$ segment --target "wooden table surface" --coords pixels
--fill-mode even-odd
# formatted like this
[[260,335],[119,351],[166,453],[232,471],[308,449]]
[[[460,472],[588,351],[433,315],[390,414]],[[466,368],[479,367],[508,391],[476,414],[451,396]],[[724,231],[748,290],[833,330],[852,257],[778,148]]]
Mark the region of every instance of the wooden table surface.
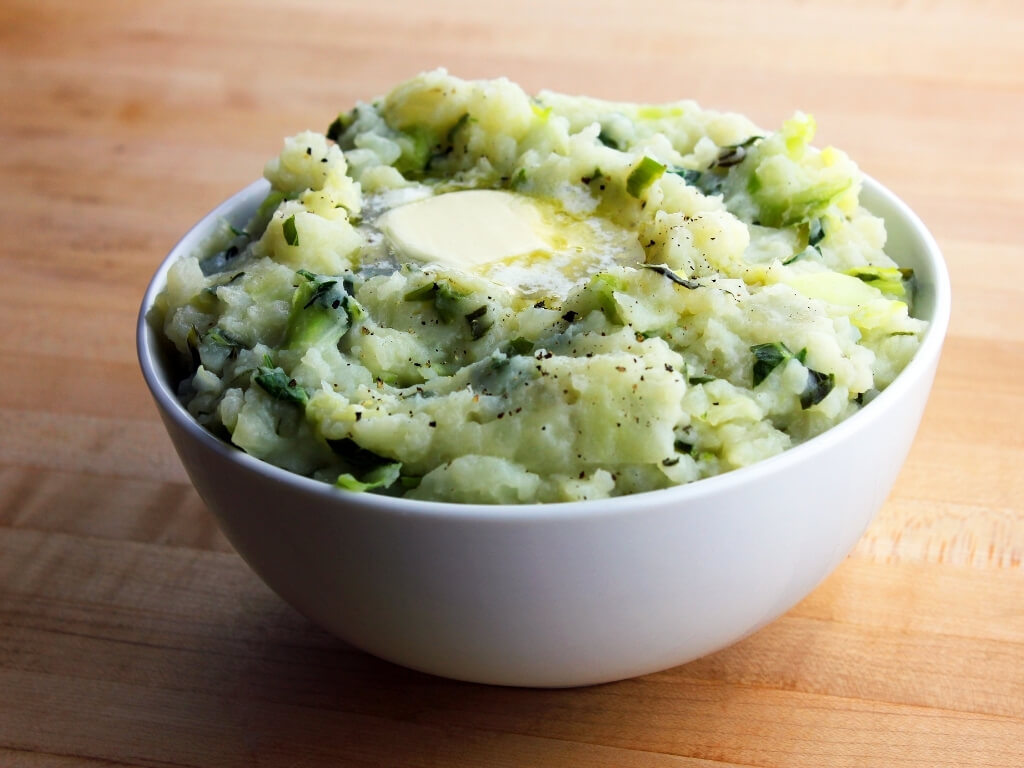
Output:
[[[376,2],[1,0],[0,22],[0,766],[704,766],[1024,766],[1024,249],[1019,235],[1024,199],[1021,127],[1024,123],[1024,5],[1016,0],[633,2],[526,0],[505,4],[451,0]],[[555,691],[504,689],[450,682],[403,670],[357,652],[310,624],[265,588],[227,545],[179,466],[136,365],[133,327],[138,303],[155,265],[192,222],[256,176],[287,134],[326,127],[336,112],[438,64],[463,77],[507,75],[532,91],[545,88],[629,100],[696,99],[706,106],[743,111],[772,128],[800,107],[818,117],[820,143],[840,146],[911,204],[931,227],[950,263],[955,305],[943,359],[920,433],[891,497],[855,551],[828,580],[786,616],[729,650],[658,675],[587,689]]]

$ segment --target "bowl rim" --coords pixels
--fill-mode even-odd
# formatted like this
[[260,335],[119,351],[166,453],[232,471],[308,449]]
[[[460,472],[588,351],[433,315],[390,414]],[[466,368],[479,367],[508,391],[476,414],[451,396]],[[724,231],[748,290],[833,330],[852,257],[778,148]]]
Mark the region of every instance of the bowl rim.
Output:
[[[426,518],[476,518],[495,522],[558,520],[626,515],[656,507],[675,507],[751,483],[800,463],[814,451],[822,451],[849,438],[871,414],[880,413],[888,404],[902,397],[938,360],[949,323],[951,308],[951,286],[947,267],[936,240],[913,210],[887,187],[865,174],[862,187],[895,217],[904,221],[924,246],[923,255],[933,273],[931,318],[922,343],[908,364],[880,394],[858,412],[811,439],[747,466],[682,485],[610,498],[577,501],[517,504],[478,504],[413,499],[347,491],[263,461],[218,438],[195,421],[177,397],[150,343],[157,340],[157,331],[149,323],[146,316],[164,286],[169,268],[176,260],[199,245],[219,219],[232,220],[232,214],[268,192],[269,183],[260,178],[220,203],[193,225],[165,256],[147,286],[137,317],[136,342],[138,360],[147,385],[160,411],[194,440],[243,471],[252,471],[331,504],[358,505],[378,513],[402,516],[413,514]],[[866,206],[876,216],[889,215]]]

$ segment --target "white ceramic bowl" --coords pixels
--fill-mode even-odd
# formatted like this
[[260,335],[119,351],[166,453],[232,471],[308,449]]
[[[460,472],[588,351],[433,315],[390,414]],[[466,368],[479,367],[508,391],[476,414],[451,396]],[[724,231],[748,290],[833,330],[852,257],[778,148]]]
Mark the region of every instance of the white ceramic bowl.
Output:
[[932,323],[917,355],[890,387],[853,417],[812,440],[756,465],[684,486],[608,500],[548,505],[484,506],[424,502],[345,492],[264,463],[226,444],[199,426],[176,399],[157,334],[144,319],[174,260],[194,250],[221,218],[242,226],[266,193],[265,181],[254,183],[212,211],[175,246],[154,277],[142,303],[137,338],[141,367],[173,443],[196,488],[239,553],[269,586],[308,617],[358,648],[407,667],[462,680],[521,686],[578,686],[631,677],[681,664],[729,645],[778,617],[811,591],[848,553],[886,498],[912,443],[934,376],[950,313],[950,283],[938,247],[918,218],[893,194],[868,178],[862,203],[887,221],[890,254],[915,270],[919,287],[916,314]]

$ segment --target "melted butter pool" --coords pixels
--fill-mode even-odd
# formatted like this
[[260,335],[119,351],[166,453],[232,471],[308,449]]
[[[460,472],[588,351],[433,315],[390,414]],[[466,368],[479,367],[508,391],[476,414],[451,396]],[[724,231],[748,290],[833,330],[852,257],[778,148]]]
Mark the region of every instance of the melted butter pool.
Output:
[[570,214],[555,202],[499,190],[463,190],[425,197],[422,192],[390,193],[368,203],[372,228],[366,235],[369,249],[379,251],[382,242],[396,262],[416,262],[427,265],[434,264],[485,277],[530,297],[565,296],[574,285],[595,273],[617,265],[633,266],[645,258],[635,233],[600,217]]

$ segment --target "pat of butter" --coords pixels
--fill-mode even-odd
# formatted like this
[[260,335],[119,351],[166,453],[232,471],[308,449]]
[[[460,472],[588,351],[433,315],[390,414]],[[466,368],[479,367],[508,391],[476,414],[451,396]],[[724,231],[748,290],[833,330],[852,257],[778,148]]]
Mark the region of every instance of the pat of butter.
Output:
[[395,250],[405,257],[427,262],[470,268],[538,252],[552,252],[552,246],[545,237],[548,228],[537,205],[530,199],[513,193],[495,190],[462,190],[439,195],[403,205],[384,213],[377,221],[377,226]]

